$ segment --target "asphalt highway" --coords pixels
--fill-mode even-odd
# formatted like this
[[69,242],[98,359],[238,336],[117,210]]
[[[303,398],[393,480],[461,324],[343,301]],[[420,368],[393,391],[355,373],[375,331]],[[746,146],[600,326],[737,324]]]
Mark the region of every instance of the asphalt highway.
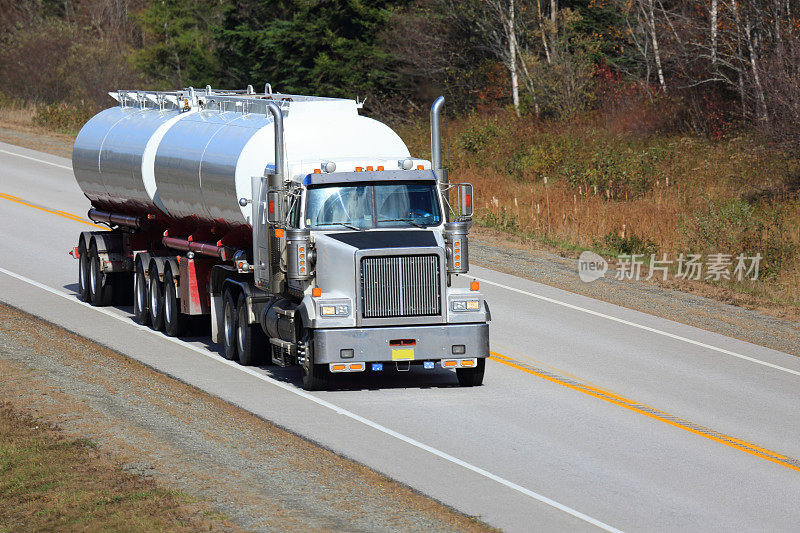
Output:
[[0,143],[0,300],[83,335],[390,476],[442,502],[506,531],[555,530],[691,531],[800,530],[800,358],[509,275],[474,266],[458,283],[479,280],[494,317],[490,327],[492,355],[482,388],[458,388],[454,373],[442,369],[349,378],[336,391],[305,393],[300,386],[300,369],[246,368],[222,359],[207,337],[172,339],[134,323],[130,308],[93,308],[76,300],[77,262],[68,255],[80,232],[94,227],[84,216],[90,206],[73,179],[70,160]]

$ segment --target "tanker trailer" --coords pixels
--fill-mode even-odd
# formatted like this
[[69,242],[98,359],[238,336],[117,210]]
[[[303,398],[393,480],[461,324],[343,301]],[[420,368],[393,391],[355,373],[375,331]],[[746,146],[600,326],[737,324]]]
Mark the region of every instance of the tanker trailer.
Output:
[[411,157],[407,146],[390,127],[358,113],[362,103],[353,100],[273,93],[268,84],[263,92],[183,89],[176,91],[120,91],[109,93],[119,104],[89,119],[76,138],[72,157],[75,178],[92,205],[87,217],[111,230],[82,232],[72,253],[78,260],[79,297],[97,307],[132,299],[135,320],[172,336],[183,335],[190,316],[208,316],[213,341],[222,344],[224,357],[246,365],[301,365],[306,390],[326,389],[333,374],[440,367],[455,370],[460,386],[481,385],[488,353],[489,309],[474,280],[467,289],[453,286],[454,277],[468,273],[468,233],[473,213],[472,185],[451,183],[442,165],[439,117],[444,98],[437,98],[431,109],[431,161]]

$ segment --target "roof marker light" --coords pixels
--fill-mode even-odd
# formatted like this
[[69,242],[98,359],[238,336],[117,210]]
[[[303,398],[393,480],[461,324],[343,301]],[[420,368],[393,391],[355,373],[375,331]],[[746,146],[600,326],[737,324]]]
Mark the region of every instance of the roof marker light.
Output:
[[417,170],[423,170],[424,168],[424,166],[422,165],[417,165]]
[[385,170],[384,166],[378,166],[377,169],[379,171],[383,171]]
[[367,166],[366,169],[368,171],[374,171],[374,167],[372,166]]
[[363,171],[363,167],[357,166],[355,168],[355,172],[359,172]]

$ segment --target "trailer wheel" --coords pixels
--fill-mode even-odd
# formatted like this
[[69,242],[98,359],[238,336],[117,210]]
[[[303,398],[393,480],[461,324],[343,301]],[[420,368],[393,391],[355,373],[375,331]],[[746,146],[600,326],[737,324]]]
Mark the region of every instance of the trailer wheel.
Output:
[[177,296],[177,292],[178,288],[171,270],[167,270],[165,275],[164,290],[164,326],[165,332],[168,336],[175,337],[181,336],[185,333],[187,324],[187,316],[180,312],[180,305]]
[[146,276],[145,278],[144,266],[140,260],[137,260],[134,278],[134,316],[137,322],[142,325],[148,325],[150,321],[148,302],[149,297]]
[[238,359],[241,365],[252,366],[261,365],[265,359],[267,344],[267,339],[261,328],[260,323],[250,324],[248,318],[247,299],[243,293],[239,295],[237,306],[237,343]]
[[96,244],[91,242],[88,260],[89,262],[89,273],[88,280],[90,301],[93,306],[106,306],[111,303],[112,291],[111,283],[106,283],[106,277],[102,270]]
[[314,364],[312,343],[308,343],[305,358],[305,362],[302,366],[303,370],[303,381],[302,379],[303,388],[307,391],[318,391],[327,390],[329,386],[330,376],[330,371],[328,365],[324,364]]
[[236,301],[230,289],[226,289],[223,298],[223,329],[222,333],[223,341],[223,354],[226,359],[231,360],[236,360],[238,355],[237,352],[237,322]]
[[150,270],[149,279],[149,301],[148,306],[150,323],[153,330],[164,330],[164,314],[163,310],[164,304],[164,293],[163,284],[159,279],[158,272],[154,265]]
[[78,277],[79,297],[81,301],[90,302],[90,294],[88,282],[89,274],[89,261],[88,252],[86,246],[85,241],[82,237],[79,241],[78,252],[79,256],[78,273]]
[[465,387],[479,386],[482,385],[485,369],[485,358],[477,358],[477,366],[473,368],[460,368],[456,369],[457,378],[460,386]]

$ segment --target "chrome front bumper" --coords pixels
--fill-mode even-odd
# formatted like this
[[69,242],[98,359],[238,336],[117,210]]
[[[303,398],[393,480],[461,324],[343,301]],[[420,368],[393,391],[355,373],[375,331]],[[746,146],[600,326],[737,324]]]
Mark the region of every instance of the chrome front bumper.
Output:
[[[484,323],[417,326],[326,329],[319,329],[314,331],[314,363],[321,364],[344,362],[390,362],[394,360],[409,361],[407,352],[398,353],[394,350],[413,349],[413,361],[489,357],[489,326]],[[341,357],[341,350],[353,350],[353,357],[345,358]],[[453,346],[464,346],[464,353],[453,354]],[[405,341],[403,344],[392,345],[392,341]],[[413,340],[415,344],[409,345],[408,340]],[[393,355],[402,357],[393,359]]]

